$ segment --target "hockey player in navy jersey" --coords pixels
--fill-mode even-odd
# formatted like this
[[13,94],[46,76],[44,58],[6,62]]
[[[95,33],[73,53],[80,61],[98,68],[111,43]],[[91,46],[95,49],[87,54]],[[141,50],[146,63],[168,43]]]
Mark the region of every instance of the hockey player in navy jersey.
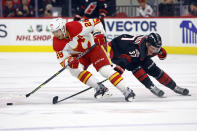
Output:
[[152,57],[158,55],[159,59],[163,60],[166,58],[167,54],[164,48],[162,48],[162,42],[161,37],[159,34],[155,33],[151,33],[148,35],[143,35],[135,37],[130,35],[124,34],[119,36],[115,38],[110,42],[108,43],[108,47],[107,49],[109,53],[113,63],[117,65],[114,69],[120,73],[122,74],[123,73],[125,69],[132,72],[135,77],[147,88],[154,94],[159,97],[162,97],[164,94],[164,92],[155,86],[151,80],[148,75],[152,76],[153,77],[159,82],[172,90],[176,93],[183,95],[187,95],[189,94],[189,90],[188,89],[179,87],[176,83],[166,72],[161,69],[155,64],[151,58]]
[[101,21],[103,25],[103,26],[105,30],[104,17],[106,16],[107,12],[107,3],[106,5],[105,0],[82,0],[78,1],[78,0],[76,1],[78,6],[76,6],[76,13],[74,17],[74,21],[78,21],[82,19],[82,18],[86,19],[95,18],[99,18]]

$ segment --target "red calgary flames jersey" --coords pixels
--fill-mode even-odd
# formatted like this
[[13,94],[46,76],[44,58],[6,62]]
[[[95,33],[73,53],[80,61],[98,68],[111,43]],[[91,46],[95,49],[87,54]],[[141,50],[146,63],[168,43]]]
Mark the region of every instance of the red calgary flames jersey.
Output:
[[64,66],[66,63],[67,65],[67,60],[70,56],[79,54],[83,52],[95,44],[94,42],[94,38],[92,34],[92,33],[96,32],[100,32],[104,34],[105,34],[104,30],[101,23],[99,19],[91,19],[80,22],[78,21],[74,21],[66,23],[66,29],[69,36],[69,38],[61,40],[55,37],[53,39],[53,49],[56,51],[58,60],[60,60],[61,65]]

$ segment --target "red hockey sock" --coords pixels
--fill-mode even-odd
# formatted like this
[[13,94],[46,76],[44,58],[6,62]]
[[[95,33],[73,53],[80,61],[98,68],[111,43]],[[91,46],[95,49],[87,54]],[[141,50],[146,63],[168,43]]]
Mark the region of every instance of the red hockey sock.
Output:
[[123,80],[122,76],[117,72],[115,73],[112,75],[111,75],[109,79],[111,83],[115,86],[121,81]]
[[86,83],[88,80],[92,75],[89,71],[83,70],[85,71],[83,71],[79,74],[78,79],[85,84],[86,84]]

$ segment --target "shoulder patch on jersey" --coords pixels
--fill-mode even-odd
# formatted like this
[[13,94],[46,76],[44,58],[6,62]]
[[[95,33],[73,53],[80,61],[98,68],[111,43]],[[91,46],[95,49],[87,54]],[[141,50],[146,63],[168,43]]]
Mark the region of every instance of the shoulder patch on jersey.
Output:
[[53,38],[53,49],[56,51],[62,51],[67,43],[69,42],[69,39],[67,39],[59,40],[58,38],[54,37]]
[[98,24],[99,22],[100,24],[100,19],[93,19],[94,25]]
[[76,21],[74,21],[66,23],[66,28],[69,34],[69,36],[71,39],[76,36],[81,32],[83,27],[82,26],[80,22]]

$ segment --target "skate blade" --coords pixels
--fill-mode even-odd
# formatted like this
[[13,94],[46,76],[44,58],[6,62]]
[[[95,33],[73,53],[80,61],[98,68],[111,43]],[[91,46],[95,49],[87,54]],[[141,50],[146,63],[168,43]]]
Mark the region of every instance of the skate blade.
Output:
[[191,96],[191,94],[186,94],[188,95],[181,95],[184,96]]
[[105,93],[102,97],[102,95],[97,96],[96,99],[102,99],[111,97],[113,94],[111,93],[107,93],[109,92]]
[[165,96],[159,96],[161,97],[157,96],[159,98],[168,98]]
[[134,102],[135,100],[135,98],[131,97],[130,97],[127,102]]

